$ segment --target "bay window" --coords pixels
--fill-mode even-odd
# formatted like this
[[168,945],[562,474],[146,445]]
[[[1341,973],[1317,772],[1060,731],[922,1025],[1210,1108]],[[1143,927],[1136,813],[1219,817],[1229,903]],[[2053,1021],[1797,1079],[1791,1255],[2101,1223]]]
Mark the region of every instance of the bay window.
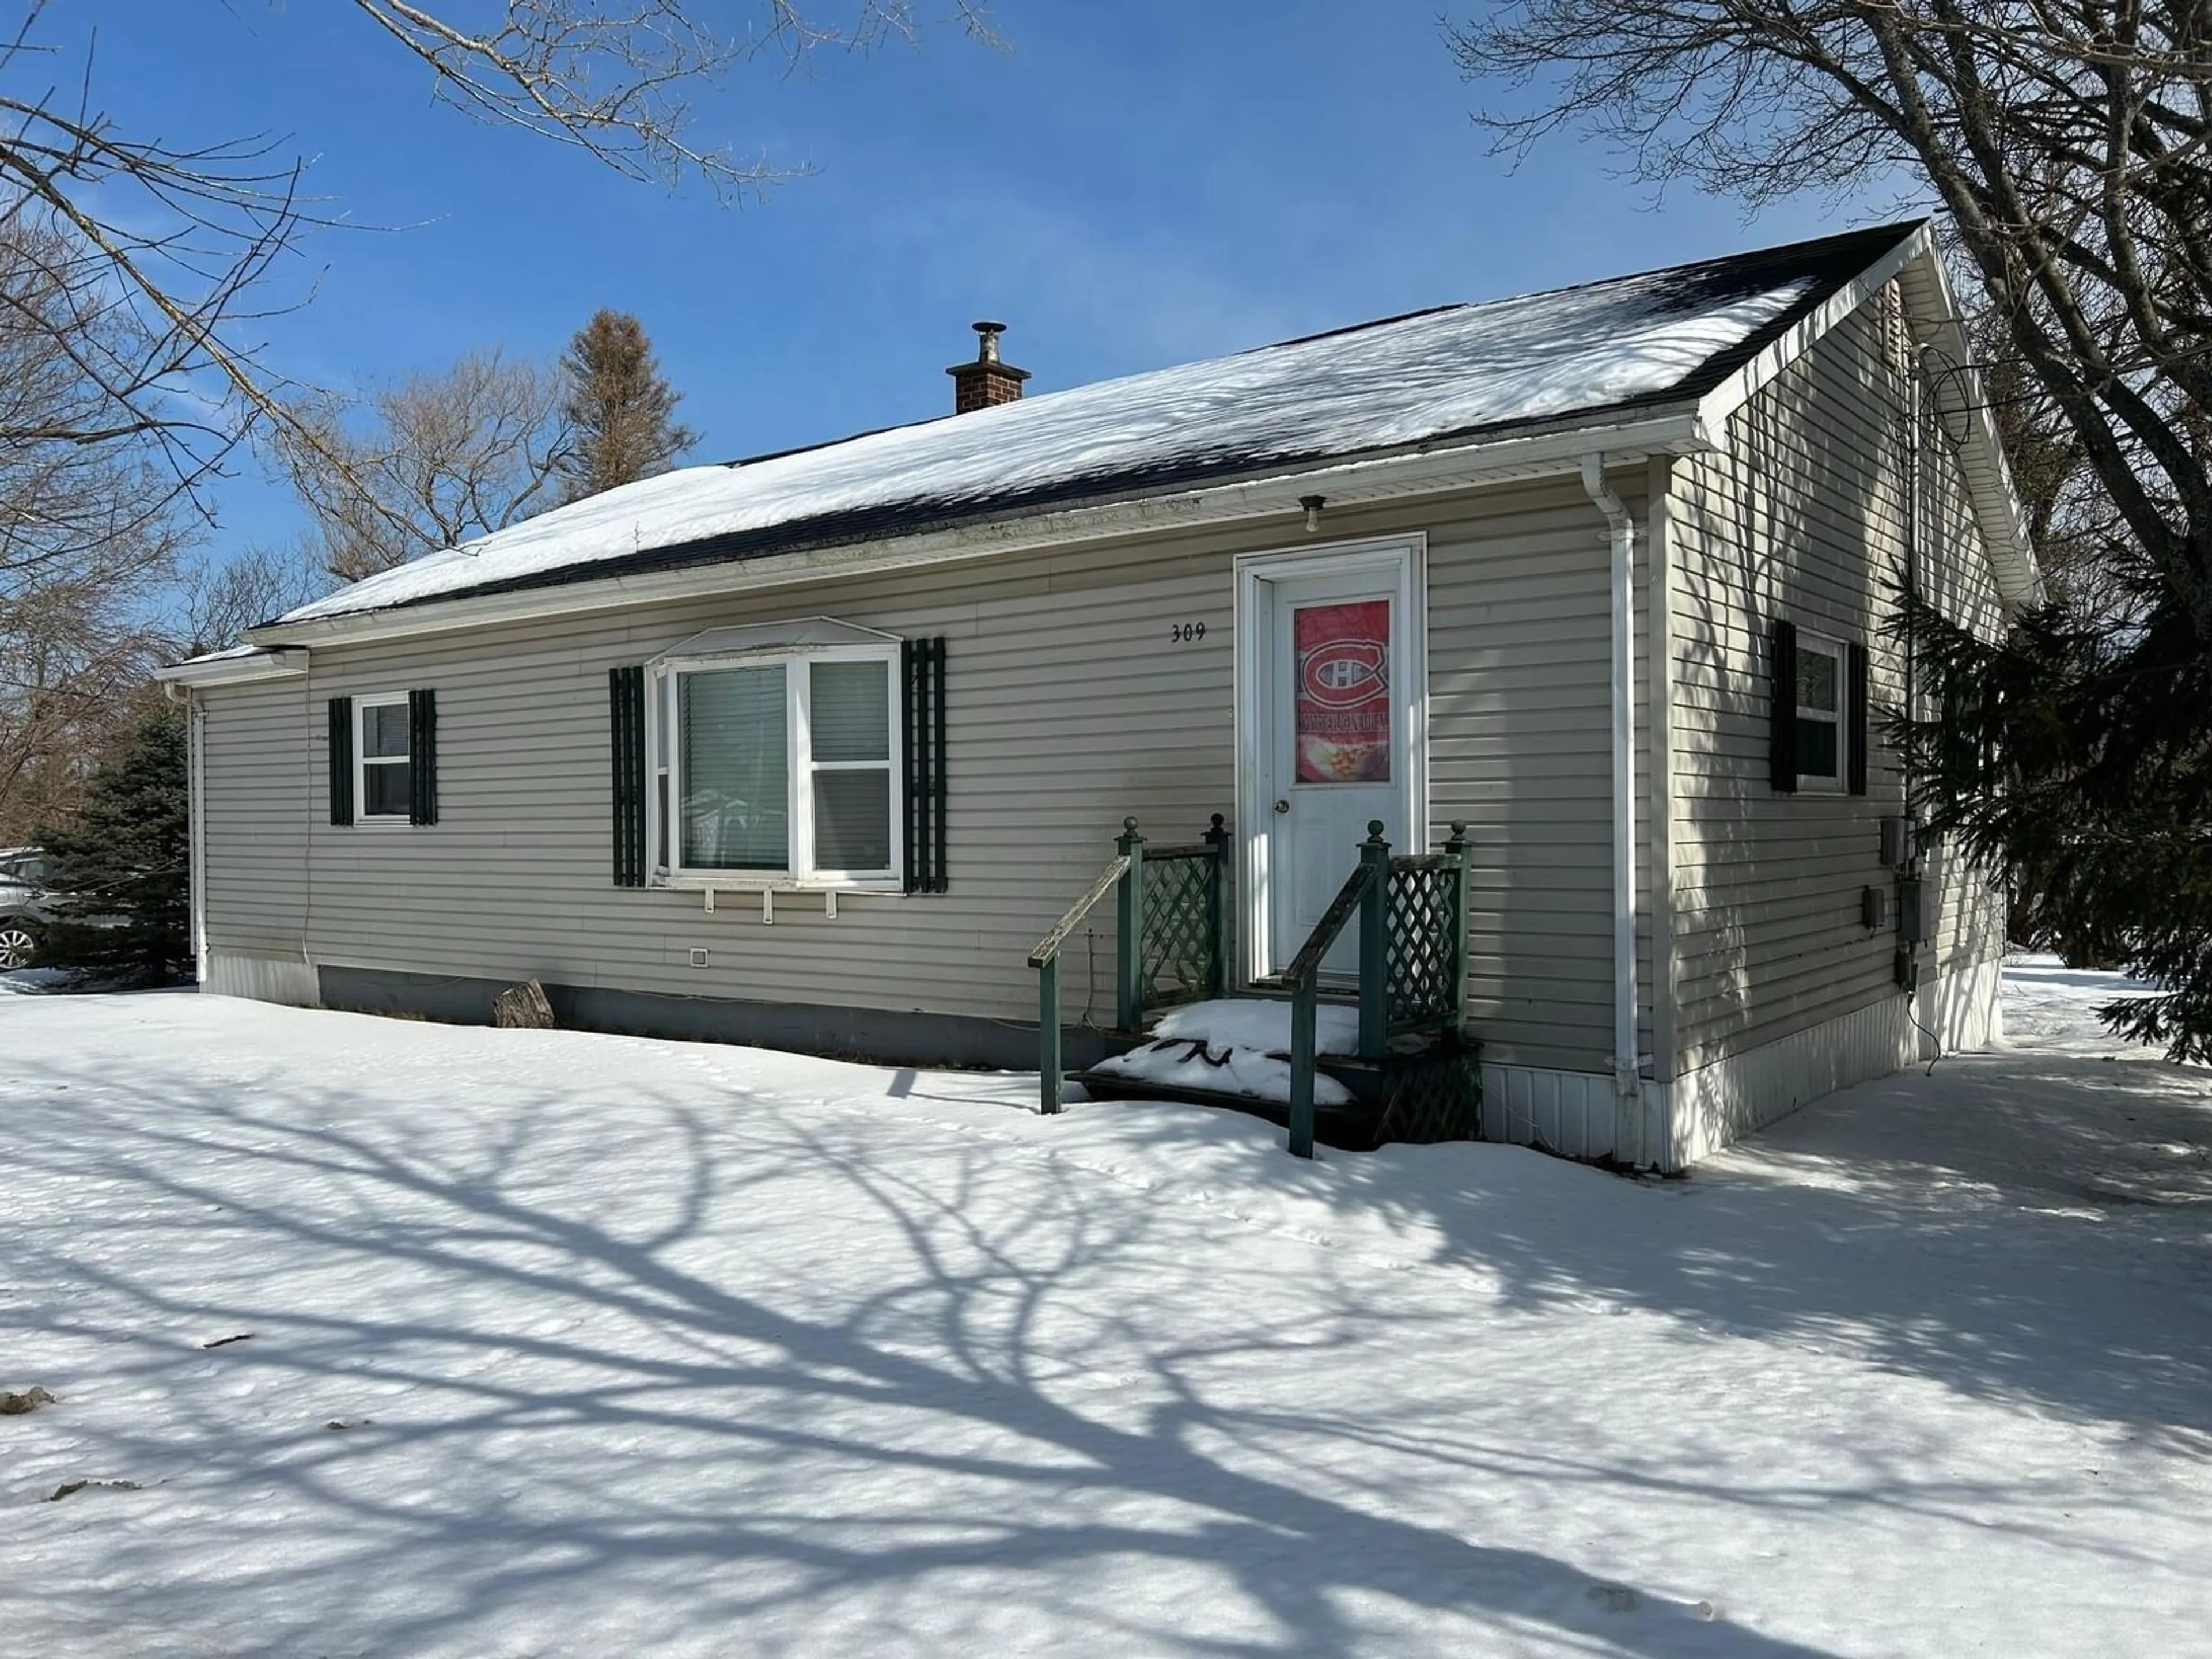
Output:
[[726,629],[696,639],[653,665],[651,809],[658,820],[649,839],[662,879],[711,885],[798,884],[897,889],[902,879],[899,647],[896,641],[849,625],[820,623],[769,642],[757,629]]

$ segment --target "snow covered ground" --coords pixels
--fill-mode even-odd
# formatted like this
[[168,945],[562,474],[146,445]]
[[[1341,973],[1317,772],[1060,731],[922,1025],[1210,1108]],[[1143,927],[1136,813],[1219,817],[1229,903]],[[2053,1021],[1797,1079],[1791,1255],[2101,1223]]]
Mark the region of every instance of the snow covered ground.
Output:
[[1630,1182],[1502,1146],[1408,1148],[1298,1164],[1256,1122],[1198,1109],[1105,1104],[1031,1115],[1032,1079],[872,1069],[744,1050],[569,1034],[452,1029],[190,996],[0,995],[0,1389],[58,1396],[0,1427],[0,1647],[36,1656],[1095,1655],[2165,1656],[2212,1653],[2212,1079],[2108,1044],[2084,1013],[2112,982],[2041,964],[2012,976],[2013,1047],[1832,1097],[1680,1182]]

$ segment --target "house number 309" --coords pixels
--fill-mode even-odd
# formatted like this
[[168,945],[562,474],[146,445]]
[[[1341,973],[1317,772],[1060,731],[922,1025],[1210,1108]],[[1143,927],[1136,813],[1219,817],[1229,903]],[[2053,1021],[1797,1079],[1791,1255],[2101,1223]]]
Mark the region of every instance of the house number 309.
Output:
[[1206,624],[1202,622],[1170,623],[1170,642],[1188,643],[1204,640],[1206,634]]

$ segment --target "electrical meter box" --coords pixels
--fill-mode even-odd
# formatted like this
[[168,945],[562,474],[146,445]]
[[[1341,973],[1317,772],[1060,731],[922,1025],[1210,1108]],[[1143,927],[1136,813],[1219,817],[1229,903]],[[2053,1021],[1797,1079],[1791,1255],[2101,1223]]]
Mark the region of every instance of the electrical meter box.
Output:
[[1869,884],[1862,890],[1862,919],[1863,927],[1869,932],[1877,932],[1887,927],[1888,915],[1887,892],[1882,888]]
[[1932,942],[1935,936],[1935,915],[1937,896],[1934,884],[1915,877],[1899,882],[1899,935],[1901,942],[1911,945],[1923,945]]
[[1906,863],[1913,855],[1915,837],[1913,820],[1901,817],[1889,817],[1881,820],[1880,863],[1885,867],[1896,868]]

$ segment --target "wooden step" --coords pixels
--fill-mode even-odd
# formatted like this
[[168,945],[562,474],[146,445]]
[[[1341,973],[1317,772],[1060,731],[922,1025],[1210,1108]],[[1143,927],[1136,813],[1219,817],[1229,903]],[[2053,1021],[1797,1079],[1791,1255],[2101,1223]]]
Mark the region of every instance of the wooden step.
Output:
[[[1073,1077],[1092,1098],[1159,1102],[1230,1109],[1287,1128],[1288,1104],[1230,1092],[1187,1088],[1113,1074],[1082,1071]],[[1322,1144],[1341,1151],[1369,1151],[1376,1146],[1376,1132],[1380,1113],[1357,1097],[1346,1104],[1316,1105],[1316,1139]]]
[[[1270,1000],[1286,1000],[1292,995],[1279,976],[1270,976],[1253,981],[1249,987],[1236,994],[1236,997]],[[1357,982],[1348,981],[1341,985],[1325,982],[1317,988],[1316,999],[1321,1003],[1340,1006],[1356,1006],[1358,1000]]]
[[[1344,1085],[1354,1097],[1346,1103],[1316,1106],[1316,1137],[1322,1144],[1340,1150],[1368,1151],[1388,1143],[1420,1143],[1479,1138],[1481,1105],[1479,1044],[1440,1039],[1395,1046],[1395,1051],[1376,1060],[1332,1056],[1321,1060],[1316,1070]],[[1084,1072],[1074,1076],[1093,1098],[1163,1101],[1231,1109],[1286,1127],[1288,1103],[1224,1091],[1185,1088],[1113,1074]]]

